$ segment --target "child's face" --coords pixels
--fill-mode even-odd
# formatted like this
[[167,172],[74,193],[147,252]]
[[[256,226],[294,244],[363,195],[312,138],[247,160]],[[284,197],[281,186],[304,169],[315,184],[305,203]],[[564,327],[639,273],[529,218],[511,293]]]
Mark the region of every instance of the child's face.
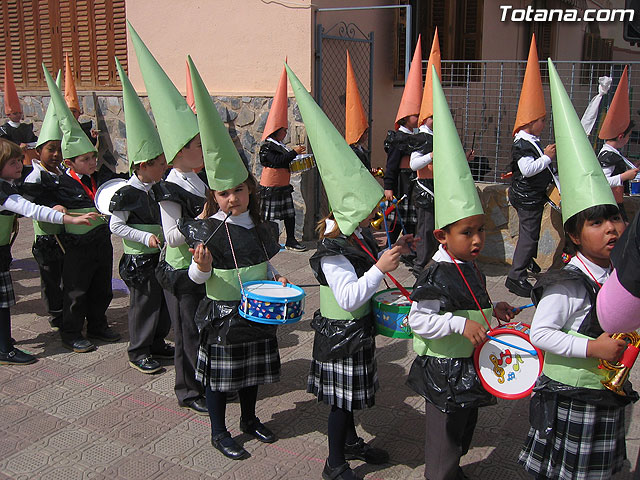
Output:
[[23,118],[23,113],[21,112],[15,112],[7,115],[8,118],[12,121],[16,123],[19,123]]
[[167,164],[166,159],[164,153],[159,156],[155,158],[152,164],[145,162],[140,165],[140,169],[138,171],[138,176],[140,180],[146,183],[157,182],[161,180],[167,168]]
[[610,254],[621,234],[625,231],[626,225],[619,214],[606,219],[586,220],[579,235],[577,236],[569,235],[572,241],[577,245],[578,249],[583,255],[596,264],[605,268],[610,265]]
[[198,133],[178,154],[174,160],[174,166],[184,171],[190,171],[196,169],[201,168],[203,164],[203,156],[201,140]]
[[52,140],[45,143],[41,149],[39,155],[41,164],[46,168],[51,171],[55,171],[59,166],[62,160],[61,141],[57,140]]
[[222,211],[227,214],[229,213],[233,216],[239,215],[247,211],[249,207],[250,196],[249,187],[244,182],[228,190],[214,192],[215,200]]
[[67,159],[70,168],[78,174],[87,175],[92,175],[96,171],[97,165],[97,160],[95,152],[91,152],[78,156],[73,159]]
[[8,160],[0,171],[0,177],[5,180],[11,181],[12,180],[16,180],[20,178],[23,166],[23,157],[15,157]]
[[529,133],[530,133],[535,136],[539,137],[543,131],[546,123],[546,116],[540,118],[533,122],[532,122]]
[[450,254],[455,258],[462,261],[471,261],[476,259],[480,253],[484,245],[485,239],[485,228],[484,215],[476,215],[459,220],[451,225],[448,232],[444,230],[438,229],[434,231],[434,235],[439,242],[445,246]]

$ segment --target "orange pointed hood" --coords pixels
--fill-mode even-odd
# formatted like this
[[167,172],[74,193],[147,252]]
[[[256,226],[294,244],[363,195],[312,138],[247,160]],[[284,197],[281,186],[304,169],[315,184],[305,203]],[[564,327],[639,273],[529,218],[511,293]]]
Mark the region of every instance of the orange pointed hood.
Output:
[[191,77],[189,65],[188,61],[186,61],[186,101],[189,106],[195,115],[196,113],[196,108],[192,82]]
[[516,117],[513,132],[514,135],[527,124],[536,120],[546,115],[546,111],[538,58],[535,39],[535,35],[532,35],[529,54]]
[[438,36],[437,27],[436,27],[428,63],[426,76],[419,116],[418,125],[422,125],[424,121],[433,115],[432,74],[432,66],[435,67],[439,79],[441,76],[441,55]]
[[346,83],[346,92],[345,133],[345,140],[350,145],[357,142],[368,127],[368,123],[361,100],[354,71],[351,62],[349,53],[347,50]]
[[626,130],[630,123],[630,108],[628,90],[628,78],[627,67],[626,65],[621,77],[608,111],[601,127],[599,134],[599,138],[605,140],[615,138]]
[[17,113],[22,111],[17,91],[15,85],[12,70],[8,57],[5,61],[4,86],[4,102],[5,114]]
[[419,36],[414,53],[409,72],[395,122],[395,130],[399,128],[398,120],[411,115],[419,115],[423,90],[422,85],[422,66],[421,43],[421,36]]
[[65,101],[70,110],[76,109],[77,111],[81,112],[79,101],[77,93],[74,79],[68,55],[66,53],[65,58]]
[[287,109],[288,105],[287,88],[287,78],[286,69],[284,66],[281,75],[273,100],[265,126],[263,131],[262,140],[263,141],[280,128],[287,128],[288,124]]

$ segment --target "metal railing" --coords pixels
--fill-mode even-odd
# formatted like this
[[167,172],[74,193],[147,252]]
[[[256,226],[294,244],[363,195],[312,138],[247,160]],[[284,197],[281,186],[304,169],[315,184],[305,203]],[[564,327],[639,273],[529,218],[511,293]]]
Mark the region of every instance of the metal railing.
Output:
[[[486,174],[478,176],[480,180],[490,182],[505,182],[499,177],[510,170],[512,135],[526,65],[526,61],[465,61],[445,60],[441,67],[443,88],[464,147],[469,150],[473,146],[477,157],[481,157],[490,169]],[[598,93],[598,77],[607,75],[613,78],[611,90],[602,98],[600,123],[612,99],[624,66],[628,65],[630,103],[632,119],[640,114],[640,108],[634,94],[635,88],[640,86],[640,75],[634,74],[640,71],[640,62],[580,62],[558,61],[554,64],[580,119],[591,98]],[[541,138],[543,146],[553,142],[553,126],[547,62],[540,62],[548,123]],[[629,143],[622,153],[635,161],[640,159],[640,132],[633,132]],[[597,154],[602,144],[597,138],[598,124],[596,124],[589,138]],[[428,63],[423,61],[423,71]]]

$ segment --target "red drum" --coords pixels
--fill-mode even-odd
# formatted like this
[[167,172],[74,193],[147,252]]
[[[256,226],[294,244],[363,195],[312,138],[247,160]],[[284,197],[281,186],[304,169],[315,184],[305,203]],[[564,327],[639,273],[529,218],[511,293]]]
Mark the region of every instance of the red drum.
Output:
[[531,392],[536,381],[542,371],[543,363],[543,352],[531,344],[529,337],[530,326],[520,322],[513,322],[498,327],[490,331],[487,335],[487,341],[475,348],[474,359],[475,368],[483,386],[488,392],[500,398],[515,400],[528,396]]

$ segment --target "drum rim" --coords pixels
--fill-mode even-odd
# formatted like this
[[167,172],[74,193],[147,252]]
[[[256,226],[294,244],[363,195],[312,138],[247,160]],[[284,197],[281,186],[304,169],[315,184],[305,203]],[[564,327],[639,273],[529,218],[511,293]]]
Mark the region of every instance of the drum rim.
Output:
[[121,178],[113,178],[100,185],[96,191],[94,197],[94,204],[96,208],[101,214],[108,215],[112,215],[112,212],[107,210],[106,213],[100,209],[98,205],[98,199],[101,192],[102,192],[112,185],[121,184],[121,186],[112,193],[115,194],[119,189],[124,187],[128,182],[128,180]]
[[[535,385],[535,381],[528,390],[520,393],[512,394],[501,392],[489,385],[480,372],[479,361],[479,357],[482,347],[492,339],[486,338],[483,342],[474,349],[473,360],[477,375],[484,389],[491,394],[499,398],[510,400],[515,400],[523,398],[530,395]],[[536,351],[539,359],[539,364],[538,378],[542,373],[544,362],[544,355],[543,351],[531,343],[526,334],[520,330],[505,328],[506,325],[515,324],[522,324],[530,329],[530,325],[522,322],[510,322],[489,330],[489,335],[504,333],[515,335],[527,340]]]
[[300,301],[305,298],[306,292],[302,288],[290,283],[286,285],[300,292],[295,297],[271,297],[264,295],[256,294],[252,292],[245,292],[244,287],[257,284],[265,284],[278,285],[282,286],[282,283],[277,281],[250,281],[243,283],[243,296],[247,298],[264,301],[268,301],[272,303],[282,303],[296,301]]
[[247,314],[239,307],[238,312],[243,318],[258,323],[266,324],[281,325],[295,323],[301,320],[305,313],[303,310],[298,317],[296,317],[289,319],[278,320],[276,319],[266,319],[262,317],[257,317]]

